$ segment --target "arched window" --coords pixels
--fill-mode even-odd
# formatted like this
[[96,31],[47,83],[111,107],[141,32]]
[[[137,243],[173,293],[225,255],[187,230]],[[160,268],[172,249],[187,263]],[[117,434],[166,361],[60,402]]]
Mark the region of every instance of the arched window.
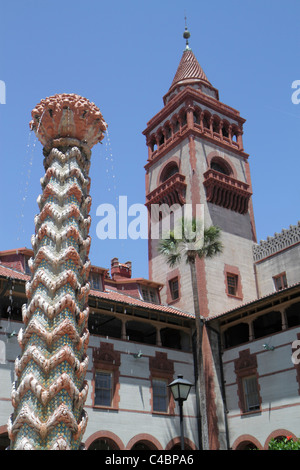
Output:
[[223,137],[229,138],[229,126],[227,122],[226,121],[223,125],[222,130]]
[[213,132],[215,133],[219,133],[220,125],[220,121],[218,117],[215,117],[213,120]]
[[166,136],[167,140],[171,138],[172,136],[172,130],[169,124],[168,126],[167,124],[166,129]]
[[173,128],[173,132],[175,133],[179,131],[180,127],[180,124],[178,119],[177,118],[174,122]]
[[119,450],[119,448],[118,446],[113,440],[109,438],[104,437],[94,441],[89,447],[88,450]]
[[179,172],[179,170],[178,165],[174,162],[171,163],[165,167],[161,175],[161,182],[163,182],[165,181],[175,174]]
[[159,145],[163,145],[165,141],[165,137],[163,133],[161,133],[159,140]]
[[157,149],[157,143],[155,137],[153,136],[150,141],[149,145],[152,152],[155,152]]
[[193,114],[193,117],[194,123],[199,124],[200,124],[200,113],[197,109]]
[[203,124],[204,128],[209,129],[210,129],[210,115],[207,113],[205,113],[203,119]]
[[187,123],[187,114],[185,113],[181,115],[181,121],[182,127],[186,125]]
[[245,442],[241,442],[236,449],[237,450],[258,450],[258,448],[255,444],[250,441],[243,441]]
[[218,157],[214,157],[211,161],[210,165],[211,169],[212,169],[228,176],[232,175],[232,171],[229,164],[223,159]]

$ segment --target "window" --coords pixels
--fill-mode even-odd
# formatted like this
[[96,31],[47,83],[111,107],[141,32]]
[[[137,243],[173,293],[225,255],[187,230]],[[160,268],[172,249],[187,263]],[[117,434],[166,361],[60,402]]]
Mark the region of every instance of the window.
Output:
[[237,299],[242,300],[243,298],[242,285],[242,280],[240,272],[238,267],[225,264],[224,267],[224,281],[226,294],[231,297],[235,297]]
[[153,413],[163,413],[174,414],[175,402],[171,393],[169,393],[168,384],[174,380],[174,361],[170,360],[167,353],[155,351],[155,356],[149,358],[149,364],[151,384],[151,404]]
[[178,165],[176,163],[172,162],[166,166],[163,171],[161,175],[161,182],[165,182],[167,180],[172,176],[178,173],[179,171]]
[[234,360],[234,368],[237,380],[237,394],[239,399],[238,402],[239,407],[242,413],[256,412],[260,410],[261,403],[260,386],[258,381],[257,364],[257,358],[256,354],[250,354],[250,349],[239,350],[239,357]]
[[143,287],[141,290],[142,290],[142,296],[145,301],[153,303],[157,303],[157,294],[155,289],[147,288]]
[[257,380],[256,376],[249,376],[251,377],[247,377],[243,378],[244,403],[245,405],[245,412],[250,411],[254,411],[260,409],[259,392],[258,394]]
[[89,276],[89,281],[92,289],[101,290],[102,290],[100,275],[99,273],[93,272],[95,273],[91,272]]
[[235,296],[237,295],[238,277],[237,275],[233,274],[227,274],[227,284],[228,294],[231,295]]
[[167,388],[167,384],[165,380],[161,379],[153,379],[152,381],[153,395],[153,411],[156,412],[162,412],[166,413],[168,411]]
[[172,300],[177,300],[179,297],[179,286],[178,279],[177,277],[175,278],[170,280],[169,283],[171,296]]
[[276,292],[277,291],[281,290],[287,287],[287,283],[286,274],[285,272],[273,277],[273,279]]
[[101,406],[105,406],[110,407],[112,400],[112,372],[99,372],[99,371],[95,373],[95,405]]
[[93,401],[93,406],[109,407],[109,408],[117,410],[119,406],[120,397],[119,392],[120,385],[119,382],[120,370],[119,372],[120,364],[120,359],[121,355],[119,351],[114,351],[114,344],[100,341],[100,348],[93,348],[93,379],[92,383],[93,387],[93,391],[92,395]]

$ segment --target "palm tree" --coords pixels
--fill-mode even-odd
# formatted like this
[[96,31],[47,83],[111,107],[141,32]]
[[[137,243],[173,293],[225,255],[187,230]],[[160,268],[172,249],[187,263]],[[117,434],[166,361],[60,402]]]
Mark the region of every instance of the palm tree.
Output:
[[203,448],[207,448],[208,444],[206,406],[205,385],[201,350],[202,346],[202,324],[199,299],[196,268],[196,259],[211,258],[222,252],[223,246],[220,239],[221,231],[219,227],[213,225],[205,229],[202,224],[194,218],[190,220],[181,218],[179,229],[170,231],[160,242],[158,248],[158,252],[165,256],[168,266],[173,267],[183,259],[190,267],[192,287],[194,309],[196,324],[196,340],[197,350],[196,354],[198,378],[199,382],[197,388],[200,392],[200,402],[199,406],[200,420],[199,441]]

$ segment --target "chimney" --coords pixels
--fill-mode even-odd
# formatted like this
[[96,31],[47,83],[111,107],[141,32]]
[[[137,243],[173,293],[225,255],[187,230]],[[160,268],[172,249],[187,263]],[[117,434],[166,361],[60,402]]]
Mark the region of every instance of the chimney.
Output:
[[125,264],[119,263],[119,262],[118,258],[113,258],[111,261],[111,276],[113,280],[120,280],[125,278],[130,279],[131,277],[131,273],[132,265],[131,261],[127,261]]

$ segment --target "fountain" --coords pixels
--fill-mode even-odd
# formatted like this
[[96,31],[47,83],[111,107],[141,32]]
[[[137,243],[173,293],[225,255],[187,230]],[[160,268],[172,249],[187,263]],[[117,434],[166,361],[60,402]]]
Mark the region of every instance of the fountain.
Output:
[[22,314],[24,329],[20,330],[18,337],[21,353],[15,362],[16,380],[11,394],[14,411],[7,423],[11,450],[77,450],[83,447],[82,439],[87,423],[87,415],[84,408],[88,387],[85,377],[88,363],[87,350],[89,338],[87,325],[89,312],[87,307],[89,290],[88,276],[90,267],[88,256],[91,240],[89,236],[91,199],[89,195],[90,183],[89,175],[91,148],[103,139],[107,126],[98,108],[88,100],[75,94],[57,94],[41,101],[33,110],[30,126],[43,146],[45,176],[41,179],[42,193],[38,198],[39,213],[35,218],[35,234],[31,238],[34,256],[29,263],[32,274],[31,279],[26,285],[27,304],[23,305]]

